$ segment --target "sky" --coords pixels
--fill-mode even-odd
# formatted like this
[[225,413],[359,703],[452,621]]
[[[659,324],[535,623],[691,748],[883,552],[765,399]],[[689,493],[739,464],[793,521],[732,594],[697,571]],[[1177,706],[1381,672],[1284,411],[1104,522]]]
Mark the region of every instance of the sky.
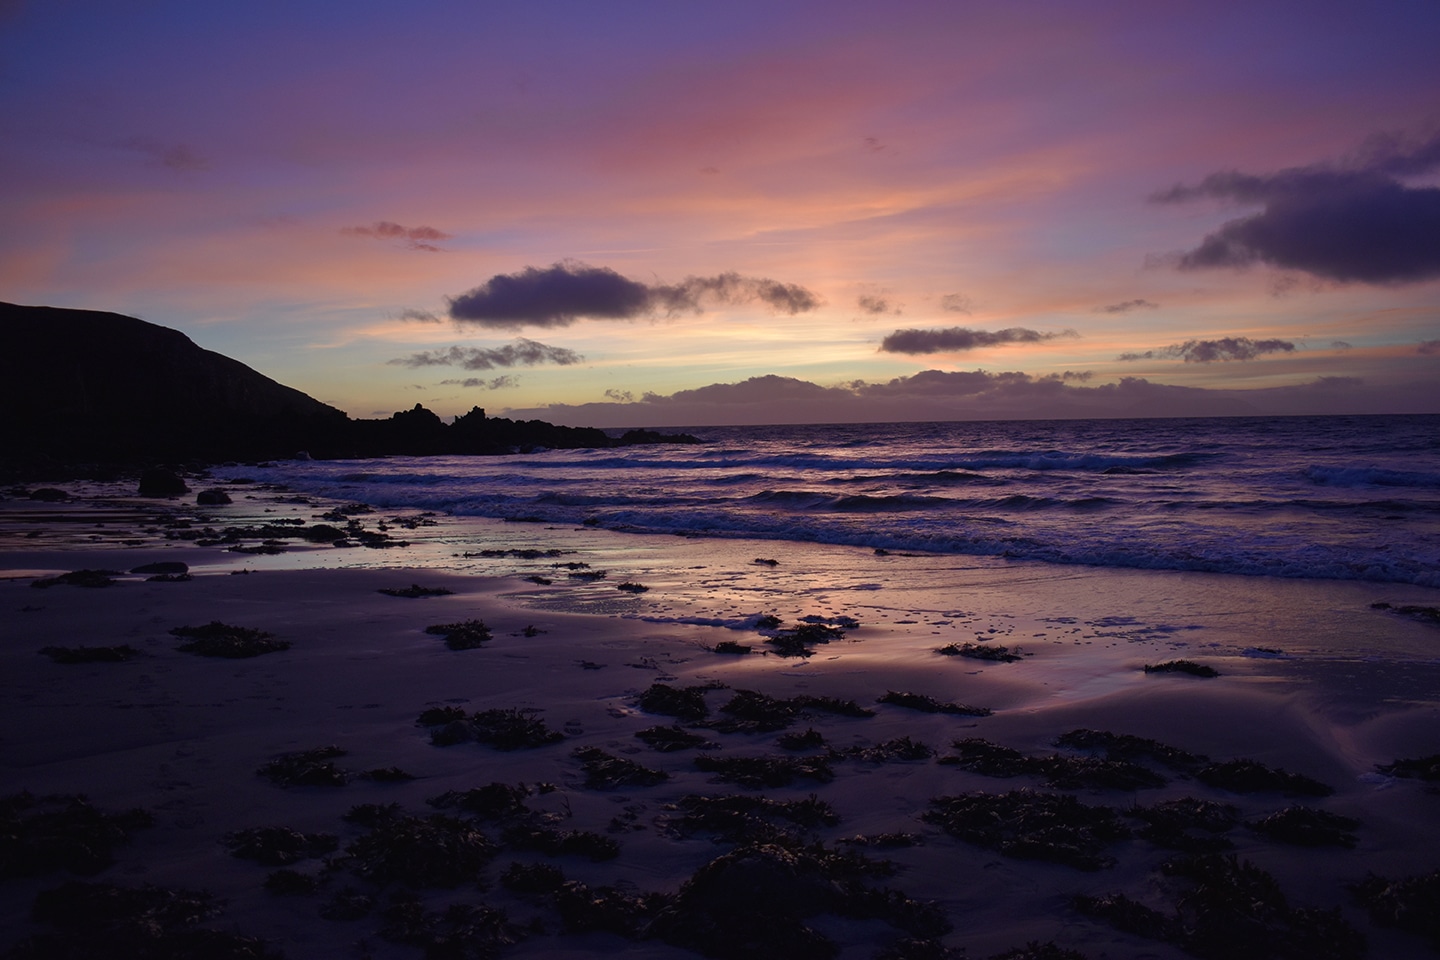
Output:
[[467,411],[597,426],[1255,414],[1440,413],[1440,6],[1432,2],[955,2],[812,0],[723,3],[310,0],[217,4],[180,0],[0,0],[0,301],[113,311],[161,324],[360,418],[423,405],[446,418]]

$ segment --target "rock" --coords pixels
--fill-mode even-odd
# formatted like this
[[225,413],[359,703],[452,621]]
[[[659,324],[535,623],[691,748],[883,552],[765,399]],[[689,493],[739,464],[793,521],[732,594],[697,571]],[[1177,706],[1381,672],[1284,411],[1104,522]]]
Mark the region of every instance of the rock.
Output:
[[159,468],[152,468],[144,471],[140,480],[139,495],[143,497],[171,497],[186,494],[189,489],[182,478],[171,471]]
[[62,502],[70,499],[70,495],[66,492],[57,488],[40,488],[30,492],[29,499],[44,502]]
[[224,505],[232,503],[232,499],[227,492],[219,489],[207,489],[198,493],[196,500],[197,505]]

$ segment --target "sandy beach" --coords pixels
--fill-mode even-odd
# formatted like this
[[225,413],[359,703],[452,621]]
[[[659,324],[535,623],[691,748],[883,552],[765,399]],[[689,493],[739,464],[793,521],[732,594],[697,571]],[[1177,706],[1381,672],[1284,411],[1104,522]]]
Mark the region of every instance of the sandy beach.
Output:
[[[74,933],[35,905],[69,882],[209,892],[214,911],[176,929],[220,931],[228,957],[750,956],[935,957],[1434,956],[1424,935],[1383,924],[1352,889],[1370,874],[1394,882],[1440,870],[1440,799],[1434,781],[1397,762],[1440,754],[1440,629],[1404,608],[1436,608],[1435,591],[1410,586],[1069,567],[775,542],[634,536],[592,529],[383,514],[350,517],[393,545],[337,547],[261,531],[281,517],[314,528],[333,506],[251,489],[226,508],[137,499],[91,484],[66,501],[0,500],[0,763],[9,849],[0,882],[0,948],[19,956],[57,956]],[[255,631],[279,649],[238,659],[183,651],[177,630],[215,623]],[[76,796],[86,797],[113,843],[53,841],[78,821]],[[1240,875],[1271,892],[1263,910],[1218,902]],[[37,583],[77,570],[115,570],[106,586]],[[186,564],[188,578],[129,571],[162,562]],[[120,648],[107,662],[69,662],[80,648]],[[232,542],[188,531],[248,528]],[[285,785],[297,767],[324,782]],[[522,726],[534,746],[506,740]]]

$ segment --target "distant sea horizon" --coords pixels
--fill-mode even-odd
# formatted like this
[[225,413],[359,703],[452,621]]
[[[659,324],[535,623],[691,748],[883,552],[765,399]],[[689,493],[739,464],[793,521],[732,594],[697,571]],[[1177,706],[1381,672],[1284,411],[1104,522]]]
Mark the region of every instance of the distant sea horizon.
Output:
[[921,551],[1109,567],[1399,583],[1440,588],[1440,415],[1425,414],[1308,415],[664,427],[698,437],[699,445],[654,445],[602,450],[547,450],[493,457],[448,456],[281,462],[242,471],[253,479],[284,484],[294,491],[388,508],[419,508],[466,516],[585,525],[620,531],[851,545],[883,552]]

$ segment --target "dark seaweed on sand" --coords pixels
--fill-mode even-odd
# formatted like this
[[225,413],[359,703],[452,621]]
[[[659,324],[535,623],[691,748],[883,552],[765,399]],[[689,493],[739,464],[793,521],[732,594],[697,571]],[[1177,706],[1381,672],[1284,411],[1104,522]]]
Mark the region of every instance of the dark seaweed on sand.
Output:
[[485,786],[465,791],[450,791],[428,799],[428,804],[439,809],[455,808],[483,820],[501,820],[528,814],[526,800],[531,794],[531,790],[523,784],[514,785],[498,782],[493,782]]
[[561,741],[565,735],[548,728],[542,720],[534,715],[540,712],[537,708],[500,708],[481,711],[468,715],[457,708],[431,708],[422,713],[417,722],[430,728],[431,742],[437,746],[447,746],[467,742],[480,742],[502,751],[537,748]]
[[955,755],[941,759],[941,763],[988,776],[1007,777],[1030,775],[1044,778],[1047,785],[1061,789],[1079,789],[1085,787],[1130,790],[1160,787],[1168,782],[1165,777],[1145,767],[1126,761],[1085,756],[1079,757],[1056,754],[1045,756],[1028,756],[1010,748],[1001,746],[980,738],[969,738],[954,741]]
[[1252,760],[1237,759],[1229,761],[1208,764],[1195,772],[1196,778],[1207,785],[1237,793],[1278,792],[1288,796],[1306,796],[1323,797],[1334,793],[1333,788],[1302,774],[1290,773],[1282,769],[1272,769]]
[[36,579],[30,584],[34,588],[45,589],[59,585],[66,585],[90,588],[105,587],[112,585],[116,582],[113,578],[120,575],[120,571],[86,569],[68,572],[54,577]]
[[988,960],[1087,960],[1087,956],[1077,951],[1063,948],[1051,941],[1030,941],[1023,947],[1015,948],[993,956]]
[[287,827],[254,828],[228,833],[222,838],[222,843],[233,857],[251,860],[265,866],[287,866],[302,860],[320,857],[335,851],[338,847],[338,839],[333,835],[325,833],[306,834]]
[[1132,762],[1143,759],[1149,759],[1178,771],[1189,771],[1200,765],[1208,762],[1208,757],[1187,752],[1152,739],[1125,734],[1118,734],[1081,728],[1062,735],[1055,742],[1057,746],[1078,750],[1102,753],[1106,760]]
[[703,719],[709,712],[704,697],[705,693],[711,690],[723,688],[722,684],[715,683],[678,688],[657,682],[641,693],[637,700],[637,706],[646,712],[676,717],[681,720],[692,721]]
[[320,888],[320,882],[317,877],[286,868],[281,868],[268,874],[263,884],[265,890],[275,896],[307,896],[316,893]]
[[421,948],[425,957],[434,960],[494,960],[502,951],[524,939],[525,930],[510,922],[504,911],[481,904],[453,903],[441,910],[428,911],[418,900],[402,897],[392,902],[382,913],[383,923],[378,936],[388,941]]
[[1207,665],[1200,664],[1189,660],[1182,659],[1169,661],[1153,665],[1147,664],[1143,667],[1145,674],[1158,673],[1179,673],[1202,678],[1212,678],[1221,675],[1218,671]]
[[388,596],[404,598],[423,598],[450,595],[454,592],[443,587],[431,588],[424,587],[417,584],[413,584],[408,587],[402,588],[380,588],[377,592]]
[[1161,872],[1186,887],[1176,895],[1173,912],[1161,912],[1120,894],[1074,897],[1071,904],[1083,914],[1108,923],[1124,932],[1173,944],[1189,954],[1208,960],[1357,960],[1365,955],[1365,939],[1335,911],[1291,907],[1273,877],[1250,863],[1238,861],[1233,855],[1206,854],[1166,861]]
[[329,761],[346,754],[344,750],[333,745],[305,751],[283,754],[259,768],[256,773],[281,786],[343,786],[348,780],[346,773]]
[[753,650],[753,646],[746,644],[742,644],[735,641],[720,641],[712,648],[714,653],[733,655],[745,655],[750,654]]
[[560,916],[563,929],[568,933],[606,932],[633,939],[643,936],[651,921],[672,900],[669,895],[657,893],[632,893],[610,886],[591,887],[579,881],[564,881],[553,893],[555,907]]
[[476,649],[492,639],[491,631],[483,621],[475,619],[455,623],[430,625],[424,629],[427,634],[442,636],[448,648],[454,650]]
[[1371,609],[1384,610],[1422,622],[1434,625],[1440,625],[1440,608],[1414,605],[1404,605],[1396,607],[1386,602],[1371,603]]
[[669,779],[669,774],[660,770],[655,770],[629,760],[613,756],[596,747],[576,749],[572,755],[581,761],[586,775],[586,786],[595,789],[611,789],[624,786],[631,787],[642,787],[655,785]]
[[782,657],[808,657],[814,654],[814,644],[825,644],[844,637],[844,631],[837,627],[817,622],[810,622],[776,632],[773,636],[767,637],[766,642],[775,648],[775,652]]
[[36,922],[54,929],[20,942],[6,954],[7,960],[91,960],[103,957],[148,960],[278,960],[283,956],[257,938],[197,926],[219,912],[222,902],[207,892],[149,886],[135,887],[73,881],[37,895],[30,917]]
[[452,888],[477,879],[498,849],[471,820],[436,814],[421,817],[397,813],[378,819],[367,832],[347,846],[343,857],[333,862],[334,867],[381,886],[394,885],[417,888]]
[[787,786],[800,776],[824,783],[832,781],[834,776],[827,760],[821,757],[766,756],[744,757],[720,757],[704,755],[695,758],[693,762],[696,769],[716,775],[713,779],[755,789]]
[[826,746],[826,742],[822,734],[811,727],[802,732],[788,732],[776,738],[776,744],[783,749],[797,751],[822,748]]
[[669,827],[684,836],[704,831],[729,842],[768,842],[786,830],[776,826],[780,820],[791,826],[806,829],[834,826],[841,820],[833,807],[813,794],[802,800],[781,801],[753,795],[733,794],[710,796],[692,794],[681,798],[672,807],[679,815],[668,819]]
[[234,659],[248,658],[289,649],[291,643],[273,639],[274,635],[266,631],[229,625],[216,621],[200,626],[183,626],[170,629],[172,635],[190,640],[176,648],[180,651],[205,656]]
[[655,726],[636,732],[635,737],[659,752],[666,753],[689,749],[702,749],[716,745],[702,736],[685,730],[677,725],[669,726]]
[[805,922],[815,915],[828,914],[860,919],[878,919],[912,936],[933,938],[950,930],[949,921],[936,905],[913,900],[895,890],[871,886],[869,878],[887,873],[886,865],[850,854],[837,853],[818,845],[805,846],[770,843],[743,846],[716,858],[699,869],[650,923],[649,934],[671,944],[716,958],[784,957],[795,960],[830,960],[839,950],[835,943]]
[[418,777],[394,766],[383,768],[377,768],[357,774],[357,778],[380,783],[395,783],[408,782]]
[[1022,660],[1022,656],[1010,652],[1008,648],[997,644],[981,644],[967,643],[960,645],[952,643],[943,647],[937,648],[935,652],[945,656],[958,656],[992,662],[1016,662]]
[[648,592],[649,588],[642,584],[630,581],[626,581],[617,585],[617,589],[621,591],[633,594]]
[[620,854],[620,844],[615,840],[592,831],[580,830],[560,830],[535,820],[528,820],[508,826],[502,833],[502,839],[506,846],[515,849],[536,851],[549,856],[583,856],[594,862],[612,860]]
[[994,712],[987,708],[971,706],[957,703],[941,701],[927,695],[906,692],[888,691],[876,701],[927,713],[938,713],[979,717],[990,716]]
[[1092,872],[1115,863],[1103,850],[1131,834],[1114,809],[1101,806],[1087,806],[1072,796],[1020,790],[1004,794],[974,793],[932,799],[923,819],[942,828],[959,839],[1021,859],[1047,860]]
[[1377,770],[1381,773],[1394,777],[1416,779],[1427,781],[1440,781],[1440,753],[1418,758],[1399,759],[1389,764],[1377,765]]
[[506,889],[519,895],[544,895],[553,894],[565,884],[566,878],[563,871],[553,864],[541,862],[531,863],[512,862],[500,876],[500,883]]
[[867,747],[857,746],[843,752],[842,757],[874,763],[899,762],[925,760],[934,756],[935,750],[923,742],[915,741],[907,735],[889,740]]
[[153,825],[153,819],[147,811],[136,809],[112,815],[98,811],[83,795],[56,795],[37,797],[26,791],[0,798],[0,879],[41,875],[62,869],[79,875],[92,875],[113,864],[113,849],[126,843],[133,832]]
[[1378,925],[1397,928],[1427,938],[1433,950],[1440,952],[1440,869],[1432,872],[1392,880],[1372,873],[1349,888],[1357,903],[1368,910],[1372,921]]
[[786,728],[806,714],[823,713],[858,718],[874,717],[874,711],[861,707],[853,701],[835,698],[802,695],[782,700],[753,690],[737,690],[730,700],[719,709],[728,717],[705,725],[725,733],[742,732],[769,732]]
[[109,663],[129,661],[141,656],[141,652],[127,644],[115,646],[90,646],[68,647],[50,646],[40,649],[39,653],[50,657],[54,662],[62,664],[78,664],[104,662]]
[[1158,803],[1149,807],[1136,806],[1126,811],[1126,815],[1144,822],[1146,826],[1140,830],[1139,836],[1157,846],[1186,853],[1205,853],[1218,852],[1232,848],[1234,844],[1224,835],[1240,823],[1240,811],[1233,805],[1211,800],[1184,797]]
[[1271,840],[1292,845],[1313,847],[1330,846],[1354,848],[1358,838],[1351,832],[1360,826],[1360,821],[1326,811],[1300,806],[1289,806],[1260,820],[1248,824],[1249,828]]

